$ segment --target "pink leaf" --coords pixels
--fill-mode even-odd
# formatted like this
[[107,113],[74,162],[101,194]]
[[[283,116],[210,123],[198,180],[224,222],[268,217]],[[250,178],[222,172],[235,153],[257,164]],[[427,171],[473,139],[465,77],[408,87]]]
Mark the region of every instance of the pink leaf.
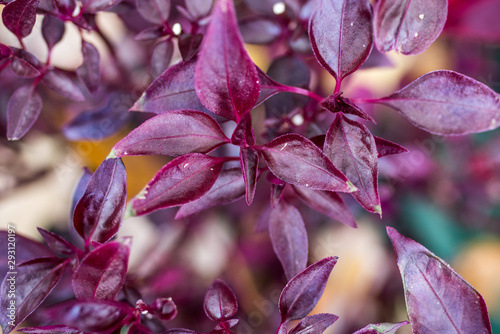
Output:
[[131,200],[130,204],[131,214],[143,215],[161,208],[165,208],[184,204],[195,200],[207,193],[216,181],[226,159],[212,157],[197,153],[193,153],[184,155],[173,160],[161,169],[148,184],[142,192]]
[[211,111],[226,118],[237,121],[247,112],[253,108],[259,95],[260,89],[257,72],[254,64],[245,50],[238,28],[234,6],[232,0],[221,0],[216,3],[212,16],[211,21],[204,38],[198,62],[196,66],[195,85],[197,94],[204,106]]
[[81,66],[76,69],[76,72],[78,76],[82,81],[90,92],[93,94],[97,91],[101,83],[100,80],[100,56],[98,50],[92,44],[82,40],[82,50],[83,62]]
[[403,281],[406,304],[410,322],[414,332],[419,333],[492,333],[486,305],[480,294],[445,262],[420,244],[399,234],[395,229],[387,226],[387,231],[398,257],[398,265]]
[[80,265],[74,273],[72,281],[73,290],[77,299],[84,300],[113,300],[121,290],[125,281],[130,250],[130,244],[125,245],[118,242],[109,242],[95,249],[84,257]]
[[367,59],[372,47],[372,25],[371,21],[372,15],[370,4],[368,0],[318,0],[310,19],[309,34],[313,51],[316,58],[322,66],[326,69],[337,79],[338,83],[345,77],[356,70]]
[[485,85],[460,73],[444,70],[427,73],[397,92],[378,101],[395,109],[416,126],[432,133],[444,135],[460,135],[487,131],[497,128],[500,124],[500,96]]
[[337,320],[338,316],[331,314],[327,314],[323,313],[321,314],[317,314],[308,316],[303,319],[291,330],[289,334],[321,334]]
[[359,330],[352,334],[395,334],[397,330],[403,326],[404,326],[410,323],[407,321],[401,321],[403,322],[395,323],[386,323],[370,324]]
[[307,233],[304,222],[300,213],[295,207],[281,200],[275,209],[272,210],[269,222],[269,230],[272,244],[275,252],[282,265],[288,281],[297,274],[305,269],[307,265],[308,255],[308,246]]
[[37,92],[34,84],[22,86],[15,91],[10,98],[7,107],[7,138],[10,140],[17,140],[23,137],[33,125],[39,116],[42,106],[42,100],[40,96]]
[[159,155],[178,156],[189,153],[207,153],[224,144],[230,141],[224,134],[220,126],[213,118],[202,112],[193,110],[176,110],[160,114],[148,120],[136,128],[114,146],[110,156],[121,157],[128,155]]
[[422,52],[434,42],[441,32],[446,21],[448,6],[448,0],[380,0],[375,4],[374,11],[374,29],[375,43],[378,49],[382,52],[386,52],[394,49],[396,51],[406,55],[414,55]]
[[398,154],[407,153],[408,151],[407,149],[397,144],[385,139],[375,136],[373,136],[375,140],[376,145],[378,154],[378,158],[385,157],[383,156]]
[[236,313],[238,309],[238,305],[236,297],[232,289],[223,281],[217,278],[212,284],[205,295],[204,302],[204,309],[205,313],[211,320],[218,321],[223,321],[231,317]]
[[277,138],[265,145],[257,149],[262,153],[267,164],[272,173],[285,182],[306,187],[313,189],[335,191],[350,192],[354,189],[343,173],[339,171],[315,144],[308,139],[298,134],[287,134]]
[[292,320],[304,318],[311,312],[321,297],[326,286],[330,274],[337,261],[337,257],[327,257],[311,265],[291,279],[284,288],[279,299],[279,307],[282,323]]
[[169,0],[136,0],[136,7],[139,14],[147,20],[155,24],[161,25],[167,22],[170,13],[171,1]]
[[325,155],[330,158],[334,165],[338,166],[341,170],[358,189],[353,195],[363,207],[369,211],[381,214],[381,206],[378,191],[378,156],[375,141],[369,130],[363,125],[355,121],[349,119],[342,114],[338,114],[335,120],[330,127],[327,133],[324,146]]
[[126,171],[121,159],[108,159],[103,161],[89,180],[85,193],[76,206],[73,216],[74,226],[76,230],[87,243],[90,241],[105,242],[114,236],[118,231],[125,210],[126,200]]
[[41,0],[16,0],[8,3],[5,7],[2,12],[2,19],[5,26],[20,39],[30,35],[35,23],[36,19],[36,11],[38,4]]

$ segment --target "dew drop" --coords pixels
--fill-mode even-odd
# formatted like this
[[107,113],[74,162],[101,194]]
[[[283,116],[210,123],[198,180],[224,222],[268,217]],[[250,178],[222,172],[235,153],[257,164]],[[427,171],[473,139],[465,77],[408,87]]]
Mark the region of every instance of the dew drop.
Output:
[[414,37],[418,37],[418,33],[417,31],[414,35]]
[[353,22],[352,23],[351,21],[350,26],[353,26]]
[[297,114],[293,116],[291,120],[294,125],[296,126],[300,126],[304,123],[304,119],[302,115],[301,114]]
[[424,14],[420,14],[419,16],[420,20],[423,20],[425,15]]
[[309,187],[309,184],[305,184],[305,187]]
[[172,31],[173,31],[175,35],[180,35],[182,31],[182,27],[180,23],[175,23],[172,27]]
[[366,45],[364,44],[361,46],[366,47]]
[[279,15],[284,13],[286,9],[285,3],[280,1],[280,2],[275,3],[273,6],[273,12],[275,15]]

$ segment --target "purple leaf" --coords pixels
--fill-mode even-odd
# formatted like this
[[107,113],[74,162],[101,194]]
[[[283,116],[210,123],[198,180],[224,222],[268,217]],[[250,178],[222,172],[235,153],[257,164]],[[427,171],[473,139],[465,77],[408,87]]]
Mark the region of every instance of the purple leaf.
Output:
[[168,67],[171,61],[173,54],[174,50],[174,46],[172,40],[173,39],[168,38],[157,43],[154,48],[152,52],[150,64],[151,69],[153,77],[157,77],[163,73]]
[[[24,262],[8,272],[3,281],[1,286],[0,321],[4,333],[8,333],[16,327],[40,305],[50,293],[60,280],[69,262],[52,256],[44,258],[38,258]],[[15,293],[11,292],[14,288]]]
[[300,199],[310,207],[319,212],[333,219],[352,227],[356,228],[357,226],[353,216],[349,209],[342,199],[337,193],[329,191],[320,191],[298,186],[292,186]]
[[36,89],[36,85],[30,84],[31,85],[22,86],[15,91],[10,98],[7,107],[7,138],[10,140],[18,140],[26,134],[38,118],[42,107],[42,100]]
[[318,314],[308,316],[303,319],[291,330],[289,334],[321,334],[337,320],[338,316],[331,314],[324,313]]
[[148,313],[162,320],[170,320],[174,318],[177,314],[177,308],[175,304],[172,300],[172,298],[157,298],[152,305],[148,305],[141,300],[137,301],[136,307],[142,312],[146,311]]
[[254,44],[269,44],[275,41],[282,33],[282,28],[278,21],[272,19],[267,17],[252,17],[243,20],[239,22],[239,27],[241,31],[242,36],[245,43]]
[[256,103],[258,105],[279,92],[284,90],[286,86],[276,82],[260,69],[261,68],[255,67],[257,68],[258,76],[261,88],[259,97]]
[[213,118],[202,112],[193,110],[176,110],[160,114],[146,121],[131,132],[116,144],[111,152],[111,156],[118,157],[129,155],[156,155],[179,156],[189,153],[207,153],[224,144],[230,141],[224,134],[220,126]]
[[142,192],[131,200],[130,207],[132,215],[143,215],[149,213],[158,209],[181,205],[195,200],[207,193],[216,181],[226,159],[208,156],[198,153],[192,153],[184,155],[173,160],[163,167],[148,184]]
[[204,38],[199,59],[196,66],[195,85],[197,95],[204,106],[211,111],[226,118],[237,121],[247,112],[255,106],[260,90],[257,72],[254,64],[245,50],[236,20],[236,16],[232,0],[221,0],[216,3],[210,24]]
[[352,194],[361,205],[368,211],[381,214],[381,205],[378,190],[378,155],[374,138],[368,129],[363,125],[346,117],[342,114],[338,114],[335,120],[330,127],[326,135],[324,150],[326,156],[336,165],[359,190]]
[[82,12],[87,13],[92,13],[92,14],[109,9],[114,6],[121,2],[123,0],[82,0]]
[[109,242],[97,248],[86,255],[77,269],[73,274],[72,285],[76,298],[82,300],[113,300],[121,290],[125,281],[130,250],[130,245],[117,242]]
[[60,19],[50,15],[45,15],[44,19],[43,19],[41,31],[42,31],[42,35],[47,44],[48,48],[50,49],[61,40],[64,34],[65,30],[65,26],[64,22]]
[[181,62],[170,67],[157,78],[146,90],[141,97],[130,110],[136,111],[151,112],[158,114],[167,111],[181,109],[193,109],[203,111],[204,109],[196,95],[194,87],[194,72],[196,61],[192,60],[188,62]]
[[368,57],[372,47],[372,14],[369,0],[318,0],[310,19],[309,34],[313,51],[317,61],[337,79],[337,89],[342,79],[359,68]]
[[166,334],[199,334],[199,333],[192,330],[187,329],[173,328],[175,329],[170,329],[166,331]]
[[236,297],[231,288],[223,281],[219,279],[216,279],[209,288],[205,295],[203,307],[206,315],[213,321],[223,321],[233,316],[238,311],[238,305]]
[[272,173],[285,182],[306,187],[313,189],[335,191],[349,192],[355,189],[349,182],[342,172],[339,171],[317,146],[308,139],[298,134],[287,134],[277,138],[265,145],[257,149],[262,153],[267,164]]
[[155,40],[165,35],[165,31],[163,26],[152,26],[154,27],[149,27],[139,32],[135,37],[135,39],[140,41]]
[[245,184],[242,173],[241,168],[234,168],[221,171],[216,181],[210,190],[205,195],[194,201],[182,205],[176,214],[175,219],[180,219],[190,215],[207,209],[213,207],[231,203],[241,198],[245,193]]
[[147,20],[155,24],[161,25],[167,22],[170,13],[171,1],[169,0],[136,0],[136,7],[139,14]]
[[397,92],[377,101],[395,109],[416,126],[432,133],[444,135],[460,135],[487,131],[497,128],[500,124],[499,110],[500,106],[500,96],[485,85],[460,73],[444,70],[427,73]]
[[73,217],[74,225],[75,229],[86,242],[95,241],[103,243],[113,237],[118,231],[125,210],[126,200],[126,171],[121,159],[108,159],[103,161],[89,180],[85,193],[76,206]]
[[281,201],[283,193],[285,186],[285,184],[280,185],[272,183],[271,184],[271,208],[276,208],[279,204],[280,200]]
[[153,332],[147,327],[139,323],[135,323],[131,326],[129,327],[127,333],[132,334],[153,334]]
[[22,78],[35,78],[39,76],[40,75],[40,71],[34,66],[30,63],[22,58],[14,57],[12,60],[11,64],[11,68],[14,73],[18,76]]
[[287,327],[285,323],[281,323],[276,333],[277,334],[287,334]]
[[73,194],[72,204],[71,207],[71,215],[72,217],[77,204],[83,196],[84,195],[89,181],[92,175],[92,174],[87,168],[83,168],[83,173],[77,185]]
[[374,137],[377,149],[378,157],[379,158],[389,155],[400,154],[408,152],[408,150],[398,144],[392,142],[388,140],[376,136],[372,136]]
[[91,44],[82,39],[82,50],[83,62],[81,66],[76,69],[76,72],[78,76],[86,86],[90,93],[94,94],[98,90],[100,83],[100,56],[98,50]]
[[240,150],[240,161],[243,173],[244,180],[245,184],[245,195],[247,204],[250,205],[253,201],[255,194],[256,187],[257,183],[258,170],[259,160],[259,153],[255,149],[242,147]]
[[295,207],[281,200],[275,209],[272,210],[269,223],[269,229],[271,241],[275,252],[282,265],[288,281],[297,274],[305,269],[307,265],[308,255],[308,244],[307,233],[304,222],[300,213]]
[[413,55],[423,52],[438,37],[442,30],[446,21],[448,6],[448,0],[380,0],[375,4],[374,11],[374,29],[375,43],[378,49],[382,52],[386,52],[394,49],[396,51],[406,55]]
[[76,0],[54,0],[50,2],[52,2],[60,13],[68,17],[72,17],[72,15],[76,8],[77,4],[76,5]]
[[247,146],[251,146],[255,145],[255,139],[254,132],[252,126],[252,121],[251,114],[247,113],[242,117],[237,126],[233,132],[231,139],[231,143],[235,145],[246,147]]
[[83,331],[73,327],[62,325],[52,325],[54,326],[32,327],[27,327],[18,329],[18,331],[29,334],[81,334],[82,332]]
[[376,121],[369,115],[356,105],[347,98],[343,97],[341,93],[337,93],[330,96],[321,101],[321,106],[326,109],[330,111],[335,113],[337,112],[341,112],[345,114],[351,114],[374,123]]
[[403,322],[395,323],[385,323],[371,324],[359,330],[352,334],[380,334],[378,333],[385,334],[395,334],[398,329],[410,323],[407,321],[401,321]]
[[16,0],[11,2],[6,5],[2,12],[2,19],[5,26],[20,39],[30,35],[35,23],[36,19],[36,11],[38,4],[41,0]]
[[178,45],[183,61],[188,61],[198,54],[199,49],[203,39],[203,34],[193,34],[185,33],[180,36],[178,40]]
[[312,310],[320,299],[332,270],[337,261],[337,257],[327,257],[311,265],[291,279],[284,288],[279,299],[279,307],[282,323],[306,317]]
[[78,253],[78,249],[69,242],[60,236],[52,232],[43,229],[37,226],[39,232],[47,244],[50,248],[52,250],[63,255],[72,255]]
[[43,78],[43,80],[48,87],[58,93],[66,97],[75,101],[84,101],[84,97],[79,87],[75,84],[73,80],[69,78],[66,74],[56,70],[47,71]]
[[213,0],[185,0],[185,2],[186,6],[189,11],[189,13],[193,15],[196,18],[200,18],[204,17],[208,15],[213,4]]
[[492,333],[486,305],[480,294],[445,262],[420,244],[399,234],[395,229],[387,226],[387,231],[398,257],[398,265],[402,277],[408,314],[411,325],[415,333],[434,333],[438,332],[459,333]]
[[[239,320],[240,319],[228,319],[230,320],[223,321],[218,324],[214,327],[214,330],[225,330],[227,331],[228,328],[231,328],[238,324]],[[225,332],[221,332],[224,333],[226,333]]]

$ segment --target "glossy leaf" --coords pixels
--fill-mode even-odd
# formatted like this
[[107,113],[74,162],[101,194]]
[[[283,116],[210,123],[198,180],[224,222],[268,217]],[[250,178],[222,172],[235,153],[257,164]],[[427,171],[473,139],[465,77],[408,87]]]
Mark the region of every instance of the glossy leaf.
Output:
[[238,305],[236,297],[233,291],[224,281],[217,279],[212,284],[205,295],[203,307],[206,315],[213,321],[223,321],[231,317],[236,313],[238,309]]
[[2,12],[2,19],[5,26],[6,27],[19,38],[23,38],[30,35],[35,23],[36,19],[36,11],[38,4],[41,0],[16,0],[11,2],[6,5]]
[[378,155],[378,158],[389,155],[400,154],[409,152],[407,149],[397,144],[385,139],[376,136],[372,136],[374,137]]
[[65,74],[59,71],[55,70],[47,71],[43,78],[43,80],[47,86],[56,92],[66,97],[75,101],[83,101],[84,97],[81,91],[77,85]]
[[444,135],[460,135],[481,132],[496,129],[500,124],[500,96],[495,92],[485,85],[460,73],[444,70],[427,73],[397,92],[387,97],[381,99],[378,101],[395,109],[416,126],[432,133]]
[[155,24],[161,25],[167,22],[170,13],[171,1],[169,0],[136,0],[136,7],[139,14],[147,20]]
[[360,123],[349,119],[340,113],[330,127],[326,135],[324,147],[325,155],[336,165],[359,190],[352,194],[361,205],[368,211],[381,214],[381,205],[378,190],[378,155],[374,138],[366,127]]
[[[14,270],[14,274],[7,273],[2,283],[1,289],[0,316],[0,322],[4,333],[8,333],[21,323],[27,317],[43,302],[60,280],[68,264],[68,262],[58,258],[49,257],[30,260],[19,265]],[[11,287],[13,283],[15,292],[12,296]]]
[[370,2],[367,0],[318,0],[310,19],[309,34],[313,51],[316,58],[322,66],[330,72],[339,82],[345,77],[356,70],[367,59],[372,47],[372,24],[371,20],[372,16]]
[[74,254],[78,252],[77,248],[69,242],[60,236],[52,232],[43,229],[37,226],[38,231],[41,235],[49,247],[55,252],[65,255],[70,255]]
[[349,209],[342,199],[337,193],[329,191],[320,191],[298,186],[292,186],[300,199],[310,207],[319,212],[333,219],[352,227],[356,228],[357,226],[353,216]]
[[359,330],[352,334],[395,334],[398,329],[410,323],[407,321],[403,321],[399,323],[388,323],[370,324]]
[[265,145],[258,148],[264,157],[268,166],[272,173],[285,182],[318,190],[323,190],[349,192],[353,190],[344,174],[337,169],[316,145],[306,138],[296,134],[287,134],[277,138]]
[[446,21],[448,4],[448,0],[381,0],[376,3],[374,9],[374,29],[375,43],[378,49],[383,52],[394,50],[406,55],[413,55],[423,52],[438,37],[442,30]]
[[123,287],[127,270],[130,248],[130,244],[122,244],[118,242],[109,242],[97,248],[86,255],[77,269],[73,274],[72,285],[76,298],[82,300],[114,300]]
[[267,17],[253,17],[251,18],[245,19],[239,22],[239,27],[241,31],[242,36],[245,43],[254,44],[269,44],[275,41],[282,33],[282,29],[281,25],[277,21]]
[[292,320],[304,318],[310,313],[320,299],[325,288],[330,274],[337,261],[337,257],[327,257],[311,265],[291,279],[284,288],[279,299],[279,307],[281,318],[283,323]]
[[399,234],[395,229],[387,226],[387,231],[398,257],[398,265],[403,281],[404,291],[408,314],[411,325],[415,333],[437,332],[462,333],[492,333],[486,305],[480,294],[445,262],[420,244]]
[[288,334],[321,334],[337,320],[338,316],[331,314],[321,313],[323,314],[317,314],[308,316],[301,320]]
[[173,54],[174,50],[174,46],[171,39],[165,39],[165,40],[158,42],[155,46],[152,52],[151,57],[150,65],[153,77],[157,77],[163,73],[168,67],[172,59]]
[[300,213],[295,207],[289,204],[284,201],[280,201],[276,207],[271,212],[269,223],[269,228],[270,236],[274,251],[281,263],[288,280],[289,280],[307,267],[308,253],[308,244],[307,233],[304,222]]
[[153,82],[145,91],[139,99],[130,110],[137,111],[152,112],[158,114],[167,111],[181,109],[191,109],[203,111],[204,109],[197,96],[194,87],[194,72],[196,61],[192,60],[188,62],[181,62],[170,67],[157,78]]
[[202,112],[193,110],[176,110],[160,114],[148,120],[136,128],[114,146],[111,155],[115,157],[120,157],[128,155],[159,155],[178,156],[189,153],[207,153],[224,144],[230,141],[224,134],[220,126],[213,118]]
[[213,4],[213,0],[185,0],[185,3],[187,8],[192,15],[196,18],[200,18],[205,16],[208,15]]
[[82,81],[90,92],[93,94],[98,90],[100,83],[100,56],[98,51],[95,46],[88,42],[82,39],[82,51],[83,61],[82,65],[77,68],[76,72],[78,76]]
[[148,305],[141,300],[137,301],[136,307],[142,312],[146,311],[148,313],[159,319],[164,320],[170,320],[174,318],[177,314],[177,308],[175,304],[172,300],[172,298],[156,298],[152,305]]
[[161,169],[148,184],[142,192],[131,200],[130,204],[131,214],[143,215],[158,209],[181,205],[196,200],[208,192],[215,182],[222,168],[225,159],[208,156],[197,153],[193,153],[184,155],[173,160]]
[[19,329],[17,329],[23,333],[32,334],[82,334],[83,331],[75,328],[73,327],[62,325],[51,325],[53,326],[33,327],[27,327]]
[[232,169],[222,170],[213,186],[208,192],[198,199],[181,206],[174,219],[180,219],[195,213],[197,213],[215,206],[219,206],[231,203],[239,199],[245,195],[245,184],[242,173],[241,168],[234,168]]
[[50,15],[46,15],[42,21],[42,25],[41,32],[42,30],[42,35],[49,49],[52,49],[54,45],[58,43],[62,38],[64,34],[65,30],[65,23],[60,19]]
[[96,13],[100,11],[104,11],[109,9],[113,7],[122,1],[123,0],[82,0],[82,11],[86,13]]
[[259,95],[260,89],[257,72],[254,64],[244,48],[241,35],[239,33],[234,6],[232,0],[221,0],[216,3],[211,20],[203,41],[199,59],[196,66],[195,85],[197,95],[204,106],[211,111],[226,118],[237,121],[247,112],[253,108]]
[[76,206],[73,217],[74,226],[76,230],[86,242],[92,241],[105,242],[114,236],[118,231],[125,210],[126,200],[126,171],[121,159],[108,159],[103,161],[89,180],[85,193]]
[[250,205],[253,201],[255,194],[257,182],[258,172],[259,159],[259,155],[258,151],[252,148],[246,148],[242,147],[240,150],[240,161],[243,173],[245,184],[245,196],[247,204]]
[[7,107],[7,138],[10,140],[18,140],[26,134],[36,121],[40,113],[42,106],[42,100],[36,89],[36,85],[30,84],[32,85],[22,86],[15,90],[9,100]]

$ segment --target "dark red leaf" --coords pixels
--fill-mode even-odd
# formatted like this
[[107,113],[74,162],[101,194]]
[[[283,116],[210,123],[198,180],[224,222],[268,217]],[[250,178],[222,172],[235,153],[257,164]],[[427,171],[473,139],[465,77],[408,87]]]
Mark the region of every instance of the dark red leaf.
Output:
[[384,156],[404,153],[408,152],[408,150],[398,144],[392,142],[388,140],[375,136],[373,136],[375,140],[376,145],[378,154],[378,158],[384,157]]
[[188,61],[198,54],[203,38],[203,34],[193,34],[185,33],[180,36],[178,41],[178,45],[183,61]]
[[128,328],[127,334],[153,334],[153,332],[147,327],[139,323],[134,323],[133,325]]
[[97,248],[85,256],[77,269],[73,274],[72,285],[76,298],[82,300],[114,300],[123,287],[127,270],[130,247],[130,238],[125,245],[118,242],[109,242]]
[[250,205],[253,201],[255,194],[256,187],[257,183],[258,170],[259,160],[259,153],[255,149],[242,147],[240,150],[240,161],[243,173],[245,184],[245,195],[247,204]]
[[75,0],[54,0],[50,2],[52,2],[60,13],[71,17],[75,10],[77,5]]
[[35,23],[36,19],[36,11],[38,4],[41,0],[16,0],[8,3],[5,7],[2,12],[2,19],[4,24],[7,28],[19,38],[23,38],[30,35]]
[[166,334],[199,334],[199,333],[192,330],[187,329],[173,328],[175,329],[170,329],[166,331]]
[[213,118],[202,112],[193,110],[176,110],[174,111],[166,112],[149,119],[131,132],[114,146],[110,156],[117,157],[122,157],[128,155],[157,155],[178,156],[189,153],[207,153],[224,144],[230,141],[224,134],[220,126]]
[[277,207],[282,198],[284,189],[285,189],[285,184],[280,185],[272,183],[271,184],[271,208],[273,208],[273,209]]
[[308,139],[298,134],[287,134],[277,138],[265,145],[257,148],[263,155],[270,170],[279,178],[285,182],[306,187],[313,189],[335,191],[349,192],[355,190],[343,173],[339,171],[317,146]]
[[318,314],[308,316],[303,319],[291,330],[289,334],[321,334],[337,320],[338,316],[331,314],[324,313]]
[[363,125],[346,117],[342,114],[338,114],[335,120],[330,127],[326,135],[324,150],[325,154],[347,177],[359,190],[352,194],[365,209],[372,212],[381,214],[381,205],[378,190],[378,155],[374,138],[368,129]]
[[378,49],[383,52],[394,50],[406,55],[413,55],[423,52],[438,37],[442,30],[446,21],[448,4],[448,0],[381,0],[375,3],[374,12],[374,29],[375,43]]
[[307,233],[304,222],[300,213],[295,207],[289,204],[284,201],[280,201],[276,207],[272,210],[269,222],[269,228],[270,236],[274,251],[281,263],[288,280],[289,280],[307,267],[308,253],[308,244]]
[[407,321],[403,321],[399,323],[385,323],[371,324],[359,330],[352,334],[395,334],[397,330],[403,326],[404,326],[410,323]]
[[172,298],[157,298],[152,305],[148,305],[141,300],[137,301],[136,306],[144,315],[144,312],[149,313],[155,317],[162,320],[170,320],[174,318],[177,314],[177,308],[175,304],[172,300]]
[[22,78],[35,78],[39,76],[40,72],[37,68],[27,61],[21,58],[15,57],[12,60],[11,64],[11,68],[13,72],[17,75]]
[[276,82],[260,69],[261,68],[256,67],[257,69],[260,86],[261,90],[260,89],[260,94],[256,103],[257,106],[274,95],[286,89],[286,86]]
[[191,14],[196,18],[201,18],[208,15],[213,4],[213,0],[185,0],[185,2],[186,6],[190,13]]
[[24,262],[9,271],[2,282],[0,304],[1,308],[0,313],[0,321],[4,333],[8,333],[17,326],[37,308],[43,302],[60,280],[69,262],[52,256],[44,258],[38,258]]
[[236,313],[238,309],[238,305],[236,297],[232,289],[223,281],[217,278],[212,284],[205,295],[204,302],[204,309],[205,313],[211,320],[216,321],[223,321],[231,317]]
[[76,207],[77,203],[78,203],[85,193],[88,183],[92,175],[92,174],[87,168],[83,168],[83,173],[77,185],[73,194],[72,204],[71,209],[71,217],[73,217],[74,211]]
[[78,76],[82,81],[90,92],[93,94],[98,90],[100,83],[100,56],[98,50],[91,44],[82,39],[82,50],[83,62],[81,66],[76,69],[76,72]]
[[15,91],[10,98],[7,107],[7,138],[10,140],[18,140],[26,134],[38,118],[42,107],[42,100],[36,89],[36,85],[30,84],[31,85],[22,86]]
[[56,70],[47,71],[43,78],[43,80],[47,86],[56,92],[66,97],[75,101],[83,101],[84,97],[79,87],[75,84],[73,80],[69,78],[66,74]]
[[210,190],[205,195],[194,201],[182,205],[176,214],[175,219],[180,219],[195,213],[197,213],[212,207],[231,203],[241,198],[245,193],[245,184],[242,173],[241,168],[234,168],[221,171],[216,181]]
[[206,108],[215,113],[226,118],[237,121],[247,112],[254,107],[260,92],[259,80],[255,66],[245,49],[238,28],[234,6],[232,0],[221,0],[216,3],[211,20],[202,44],[200,56],[196,66],[195,84],[197,96]]
[[76,206],[73,217],[74,225],[75,229],[86,242],[95,241],[103,243],[113,237],[118,231],[125,210],[126,200],[126,171],[121,159],[108,159],[103,161],[89,180],[85,193]]
[[243,20],[239,22],[239,27],[241,31],[242,36],[245,43],[254,44],[269,44],[275,41],[282,33],[282,28],[278,21],[272,19],[267,17],[252,17]]
[[42,31],[42,35],[47,44],[48,48],[50,49],[61,40],[64,34],[65,30],[65,26],[64,22],[60,19],[50,15],[45,15],[45,16],[42,22],[42,26],[41,31]]
[[333,219],[352,227],[356,228],[357,226],[353,216],[349,209],[342,199],[337,193],[329,191],[320,191],[298,186],[293,186],[293,188],[301,200],[316,211],[320,212]]
[[82,0],[82,12],[87,13],[96,13],[100,11],[104,11],[116,5],[122,1],[123,0]]
[[173,160],[161,169],[148,184],[142,192],[132,199],[129,205],[130,214],[135,215],[143,215],[149,213],[158,209],[181,205],[195,200],[207,193],[216,181],[226,159],[213,157],[198,153],[192,153],[184,155]]
[[139,32],[135,37],[136,40],[142,41],[155,40],[165,35],[166,33],[163,26],[152,26],[154,27],[149,27]]
[[157,78],[146,90],[141,97],[130,110],[137,111],[152,112],[158,114],[167,111],[181,109],[192,109],[201,111],[205,110],[201,104],[196,94],[194,87],[194,72],[196,61],[192,60],[188,62],[181,62],[170,67]]
[[172,40],[168,38],[157,43],[154,48],[152,52],[150,64],[151,69],[153,77],[157,77],[163,73],[168,67],[171,61],[173,54],[174,50],[174,46]]
[[27,327],[18,329],[19,332],[30,334],[82,334],[83,331],[76,328],[63,325],[53,325],[53,326],[31,327]]
[[484,84],[466,76],[452,71],[441,70],[427,73],[397,92],[387,97],[380,99],[379,102],[394,108],[416,126],[432,133],[444,135],[460,135],[481,132],[496,129],[500,124],[499,110],[500,106],[500,96]]
[[420,244],[399,234],[395,229],[387,226],[387,231],[398,257],[398,265],[402,277],[408,314],[411,325],[415,333],[434,333],[438,332],[457,333],[492,333],[486,305],[480,294],[445,262]]
[[70,255],[74,254],[78,252],[77,248],[60,236],[52,232],[43,229],[37,226],[39,232],[47,244],[53,251],[65,255]]
[[242,147],[249,146],[253,146],[255,143],[255,139],[254,132],[252,126],[252,121],[251,114],[247,113],[242,117],[237,126],[233,132],[231,139],[231,143],[235,145],[244,146]]
[[345,114],[351,114],[374,123],[376,123],[374,119],[355,104],[348,99],[342,96],[342,93],[337,93],[330,96],[321,101],[321,106],[326,109],[330,111],[335,113],[337,112],[341,112]]
[[136,7],[141,16],[147,20],[153,23],[160,25],[167,22],[168,18],[170,14],[171,0],[136,0]]
[[327,257],[311,265],[291,279],[287,284],[280,295],[279,304],[279,308],[282,320],[282,324],[291,320],[304,318],[310,313],[320,299],[325,288],[330,274],[337,261],[337,257]]
[[372,14],[369,0],[342,0],[338,1],[328,0],[318,0],[310,19],[309,34],[313,51],[316,58],[322,66],[326,69],[336,78],[339,85],[343,78],[357,69],[367,59],[372,47]]

